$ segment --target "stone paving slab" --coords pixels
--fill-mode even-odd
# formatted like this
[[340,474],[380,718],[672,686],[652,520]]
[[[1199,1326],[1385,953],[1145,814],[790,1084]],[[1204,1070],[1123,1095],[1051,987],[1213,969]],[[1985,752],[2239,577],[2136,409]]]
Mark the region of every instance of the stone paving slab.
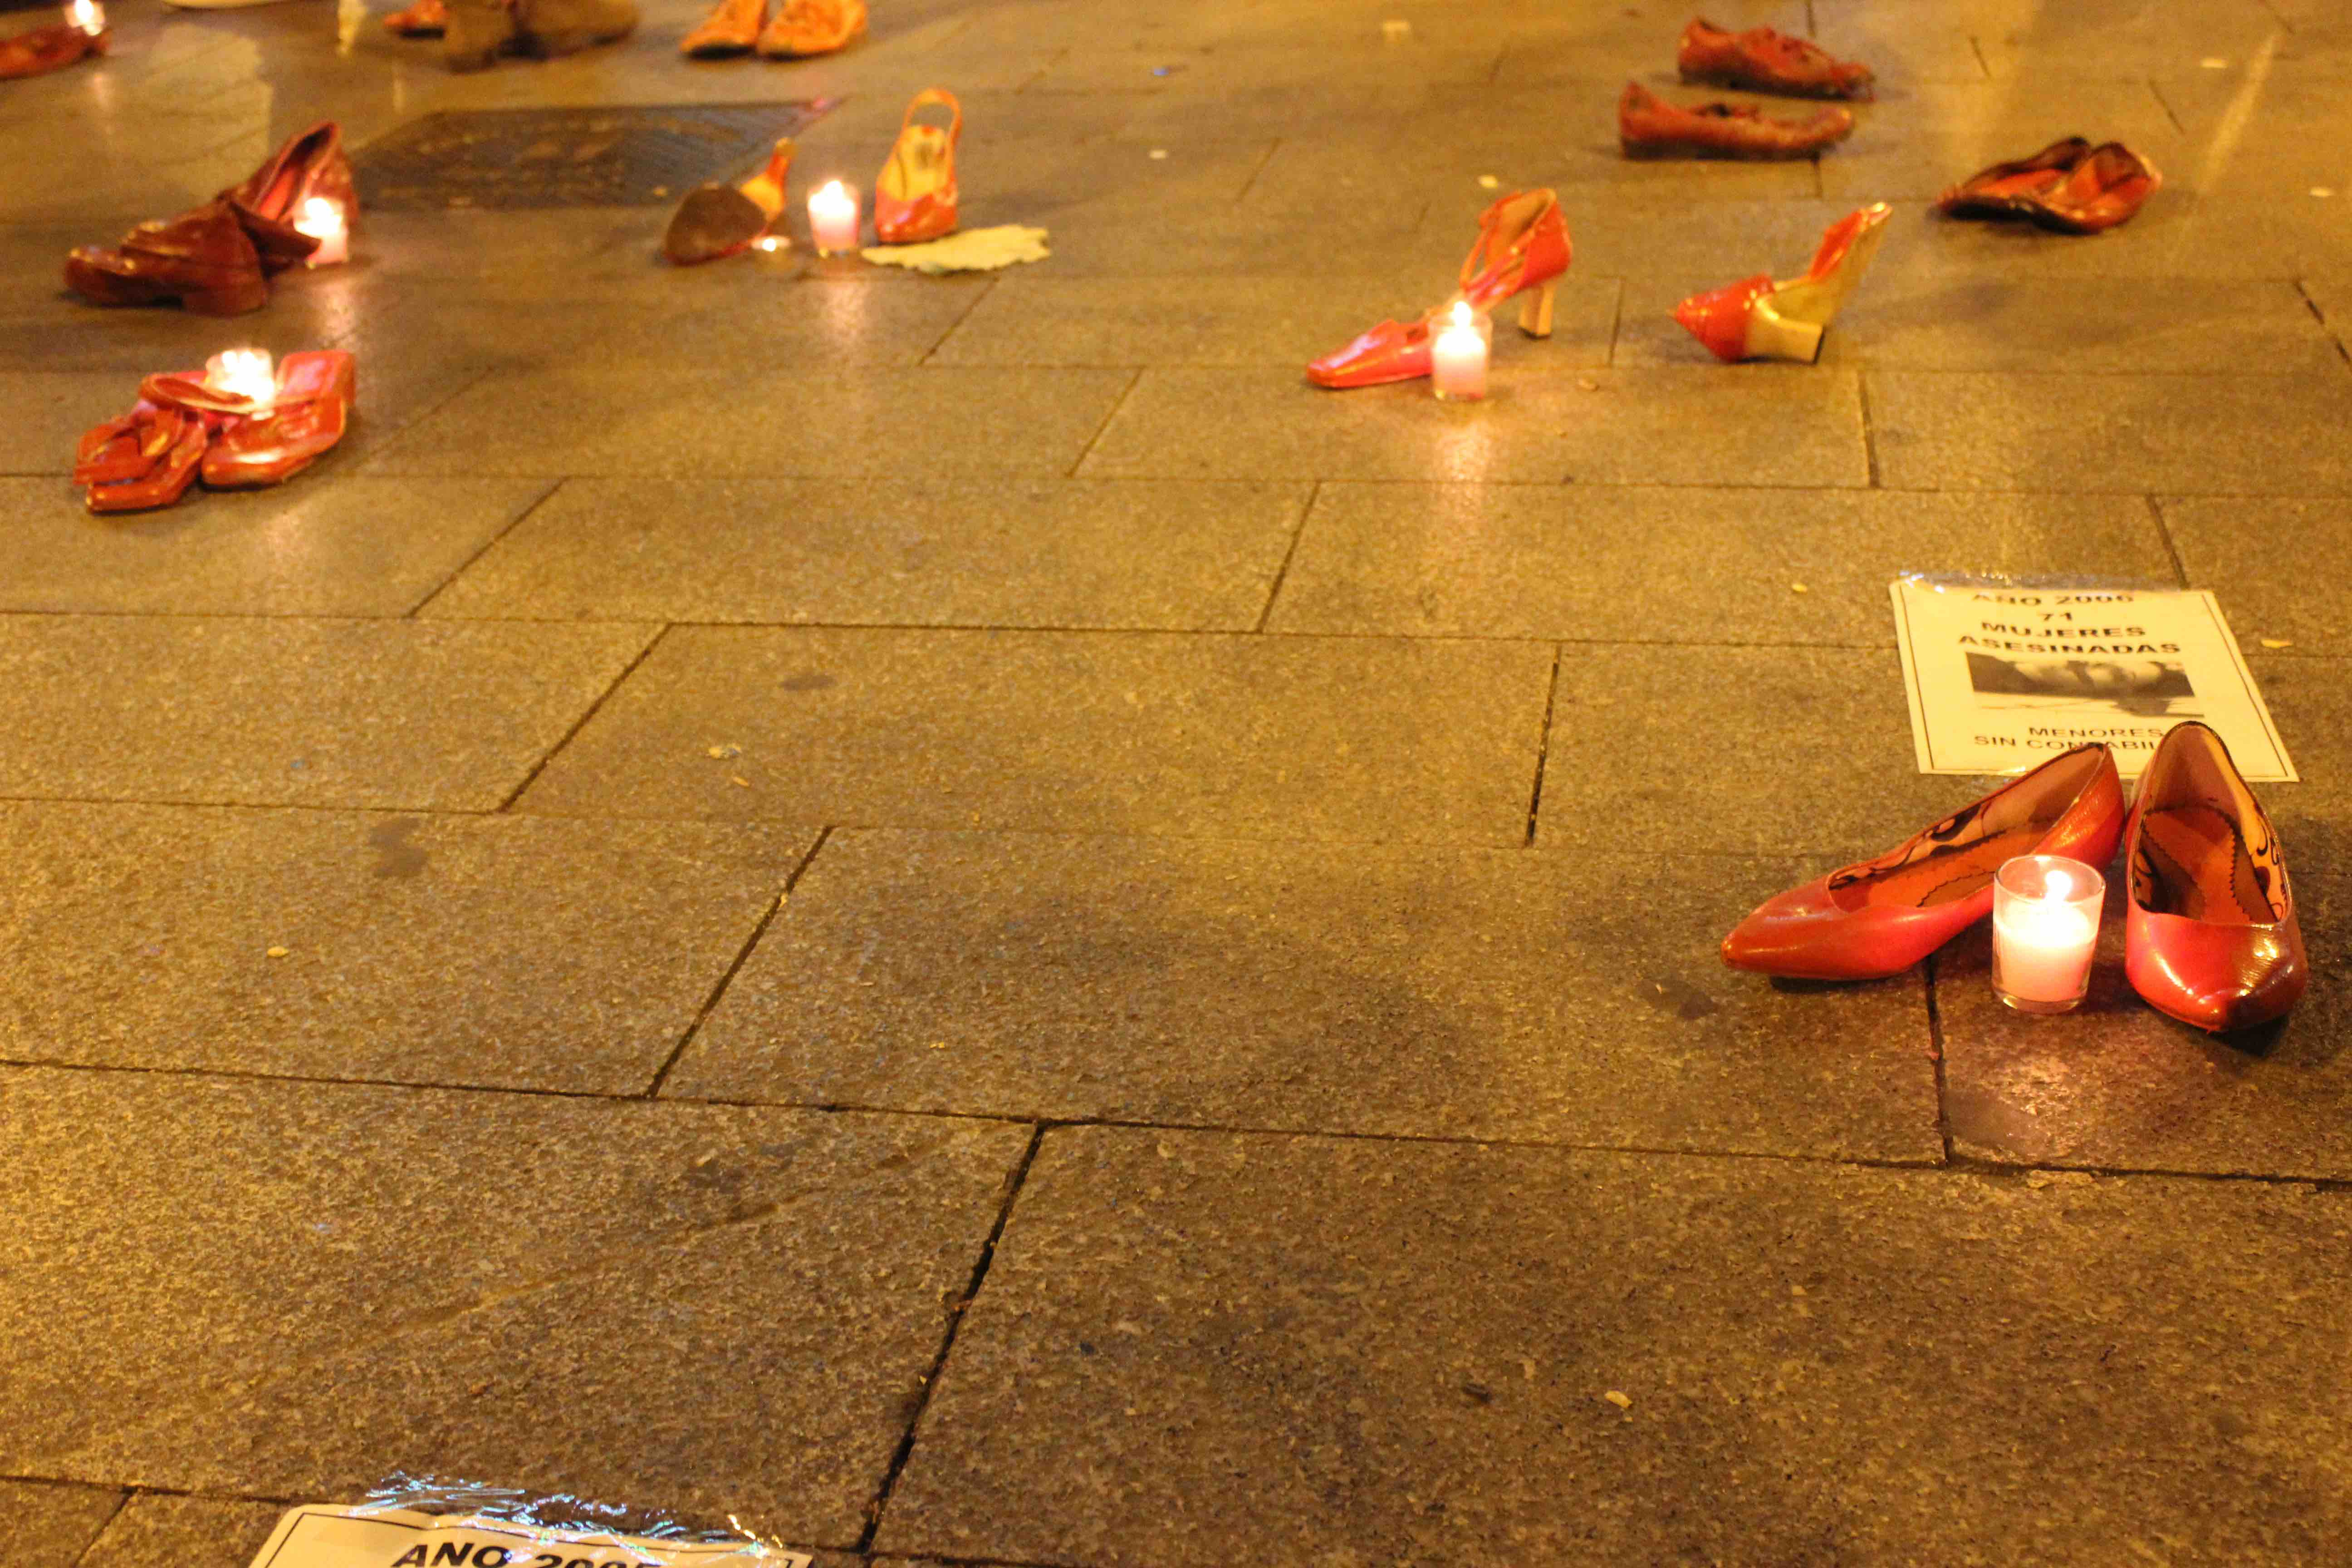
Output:
[[5,1549],[11,1563],[24,1564],[26,1568],[75,1568],[94,1539],[124,1502],[121,1494],[114,1489],[0,1479],[0,1549]]
[[2333,435],[2352,422],[2352,378],[2336,374],[2300,377],[2030,374],[1919,374],[1873,371],[1866,377],[1874,441],[1885,483],[1905,489],[2010,489],[2026,480],[2036,489],[2323,496],[2352,492],[2352,452]]
[[[2062,365],[2068,374],[2111,373],[2284,374],[2341,375],[2341,354],[2294,285],[2284,280],[2178,280],[2166,286],[2168,310],[2152,316],[2144,299],[2104,282],[2083,280],[1920,279],[1872,274],[1822,342],[1822,366],[1899,370],[2039,372]],[[1628,288],[1612,363],[1621,365],[1715,364],[1709,353],[1670,314],[1681,298],[1732,279],[1727,276],[1659,279]],[[1787,278],[1802,274],[1808,254],[1756,257],[1755,267]]]
[[247,1568],[287,1508],[277,1502],[140,1493],[130,1498],[81,1562],[80,1568]]
[[[1539,847],[1601,850],[1641,845],[1693,854],[1822,855],[1845,864],[1881,853],[1986,792],[1985,782],[1917,775],[1898,659],[1895,650],[1808,647],[1569,645],[1562,651],[1536,836]],[[1748,906],[1727,899],[1726,930]]]
[[2352,501],[2206,498],[2166,498],[2159,505],[2191,584],[2215,591],[2245,652],[2258,655],[2268,642],[2284,642],[2299,654],[2352,655],[2352,619],[2343,610],[2352,594],[2352,563],[2322,542],[2342,538],[2352,525]]
[[1159,369],[1146,370],[1078,469],[1086,477],[1244,478],[1472,481],[1862,486],[1869,482],[1855,378],[1843,373],[1727,377],[1706,371],[1591,371],[1573,375],[1521,372],[1520,363],[1558,363],[1550,345],[1528,342],[1498,323],[1492,394],[1485,404],[1447,406],[1434,401],[1425,381],[1334,393],[1310,385],[1299,371]]
[[1837,1166],[1110,1129],[1049,1133],[923,1424],[878,1540],[887,1551],[1118,1567],[1198,1561],[1528,1563],[2109,1561],[2117,1552],[2184,1564],[2304,1564],[2352,1525],[2343,1480],[2352,1452],[2339,1418],[2352,1211],[2337,1193],[2158,1179],[2055,1183]]
[[2352,659],[2266,651],[2249,655],[2247,665],[2304,782],[2261,787],[2266,810],[2282,826],[2313,821],[2332,822],[2352,818]]
[[0,616],[0,731],[13,739],[0,752],[0,795],[489,811],[501,804],[653,638],[653,627],[625,625],[567,626],[187,618],[151,616]]
[[0,611],[352,616],[395,616],[415,609],[548,491],[546,481],[524,479],[405,480],[339,476],[331,483],[298,483],[252,493],[192,496],[168,510],[100,518],[88,513],[78,491],[54,479],[0,479],[0,537],[5,537],[13,568],[0,582]]
[[1025,371],[971,368],[868,372],[842,378],[814,368],[719,380],[692,369],[647,369],[629,378],[630,397],[614,399],[610,377],[582,368],[489,375],[407,431],[375,458],[369,471],[397,474],[873,476],[956,470],[1070,471],[1134,377],[1128,370],[1064,370],[1045,378]]
[[[846,826],[995,828],[1513,844],[1523,836],[1553,654],[1540,644],[1081,634],[866,631],[686,627],[674,630],[523,795],[520,809],[566,816],[763,818]],[[741,752],[714,763],[708,750],[733,745]]]
[[16,1266],[0,1277],[0,1319],[11,1323],[0,1390],[0,1465],[21,1474],[130,1476],[161,1487],[288,1498],[347,1495],[393,1472],[461,1476],[702,1515],[736,1513],[772,1538],[852,1544],[946,1329],[946,1303],[963,1290],[1028,1131],[1013,1125],[110,1073],[16,1071],[0,1074],[16,1159],[0,1169]]
[[0,979],[0,1055],[50,1062],[627,1094],[646,1091],[779,896],[815,837],[767,827],[666,824],[591,825],[556,820],[19,804],[0,804],[0,851],[15,869],[13,961]]
[[2352,1025],[2352,975],[2336,933],[2352,912],[2352,863],[2340,823],[2305,823],[2281,828],[2312,962],[2312,985],[2302,1003],[2276,1026],[2228,1037],[2211,1037],[2163,1016],[2140,1001],[2126,977],[2121,864],[2110,868],[2108,906],[2089,997],[2076,1015],[2033,1018],[2005,1008],[1990,993],[1989,932],[1978,931],[1945,950],[1937,980],[1951,1133],[1958,1152],[2006,1163],[2344,1179],[2352,1175],[2352,1058],[2343,1049]]
[[1874,490],[1775,491],[1689,488],[1326,484],[1320,487],[1267,625],[1272,631],[1547,637],[1584,641],[1894,644],[1886,584],[1904,571],[2064,572],[2169,584],[2173,568],[2151,511],[2139,497],[1962,496]]
[[[1299,372],[1307,362],[1339,348],[1382,320],[1410,321],[1444,299],[1452,278],[1437,274],[1417,278],[1323,279],[1201,279],[1180,289],[1140,289],[1126,279],[1006,279],[940,345],[930,363],[940,364],[1119,365],[1277,365]],[[1541,354],[1525,354],[1528,371],[1608,364],[1619,289],[1617,280],[1571,276],[1559,281],[1553,333]],[[1506,332],[1517,321],[1516,310],[1497,313]]]
[[1360,847],[1339,855],[1307,847],[1074,837],[855,833],[831,838],[666,1084],[677,1096],[1349,1132],[1934,1161],[1941,1155],[1924,988],[1915,976],[1873,986],[1784,990],[1724,970],[1716,951],[1725,929],[1753,902],[1817,873],[1801,863]]
[[1309,486],[1012,479],[978,489],[961,481],[918,479],[844,485],[826,480],[572,480],[432,601],[430,616],[793,623],[1070,626],[1245,631],[1255,628],[1307,506]]

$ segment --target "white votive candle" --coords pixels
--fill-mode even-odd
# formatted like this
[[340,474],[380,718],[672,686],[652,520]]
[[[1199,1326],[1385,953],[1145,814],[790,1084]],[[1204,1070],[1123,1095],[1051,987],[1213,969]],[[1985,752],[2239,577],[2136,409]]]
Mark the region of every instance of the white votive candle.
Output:
[[214,391],[266,404],[274,401],[276,386],[272,355],[265,349],[231,349],[214,355],[206,362],[205,382]]
[[1476,401],[1486,396],[1490,338],[1467,301],[1454,302],[1433,344],[1433,382],[1436,396],[1454,401]]
[[93,37],[107,30],[103,8],[93,0],[71,0],[64,8],[65,20],[68,26]]
[[1992,982],[1998,996],[2011,1008],[2032,1013],[2062,1013],[2075,1007],[2086,992],[2105,887],[2099,872],[2084,863],[2055,856],[2027,856],[2007,861],[1997,875],[1995,887]]
[[857,249],[859,243],[859,199],[856,192],[837,180],[831,180],[811,194],[808,204],[809,218],[814,244],[821,255],[838,255]]
[[349,221],[343,206],[331,198],[315,195],[303,199],[297,211],[293,227],[320,242],[307,262],[311,267],[339,264],[349,260]]

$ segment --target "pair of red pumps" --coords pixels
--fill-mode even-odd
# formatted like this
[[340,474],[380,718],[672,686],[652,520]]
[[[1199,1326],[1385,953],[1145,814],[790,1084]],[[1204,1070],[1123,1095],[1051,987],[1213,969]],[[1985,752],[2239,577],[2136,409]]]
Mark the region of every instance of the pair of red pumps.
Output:
[[73,481],[87,488],[86,504],[93,513],[111,513],[152,510],[174,504],[199,478],[210,489],[252,489],[281,483],[305,468],[342,439],[355,395],[355,369],[352,356],[342,350],[290,353],[277,368],[273,394],[266,399],[219,388],[199,373],[150,375],[142,383],[139,400],[130,414],[88,430],[79,445]]
[[1945,819],[1881,858],[1843,868],[1766,901],[1725,938],[1721,953],[1729,966],[1780,977],[1840,981],[1882,978],[1909,968],[1991,912],[1998,868],[2015,856],[2054,854],[2105,868],[2121,842],[2126,856],[2126,974],[2135,990],[2157,1011],[2212,1033],[2252,1027],[2283,1016],[2305,993],[2309,973],[2279,838],[2216,732],[2191,721],[2169,731],[2143,773],[2127,814],[2113,755],[2104,744],[2079,746]]
[[1329,389],[1349,389],[1427,377],[1432,374],[1435,323],[1457,300],[1484,314],[1513,298],[1524,296],[1518,324],[1527,336],[1542,339],[1552,333],[1555,285],[1571,264],[1572,246],[1555,191],[1538,188],[1504,196],[1482,214],[1478,238],[1460,268],[1455,296],[1410,323],[1386,320],[1333,353],[1309,363],[1307,374],[1312,384]]

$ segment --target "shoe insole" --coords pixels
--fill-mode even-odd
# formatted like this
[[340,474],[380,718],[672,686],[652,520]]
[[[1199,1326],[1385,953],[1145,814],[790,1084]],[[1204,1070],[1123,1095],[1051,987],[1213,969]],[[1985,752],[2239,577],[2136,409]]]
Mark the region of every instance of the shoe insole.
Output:
[[2005,860],[2032,852],[2034,845],[2048,832],[2048,824],[2027,824],[1945,849],[1872,879],[1868,902],[1927,909],[1970,897],[1987,888]]
[[2217,923],[2271,923],[2278,918],[2263,889],[2259,868],[2232,819],[2214,807],[2190,805],[2162,808],[2147,814],[2140,824],[2140,845],[2147,877],[2147,903],[2156,912]]
[[945,132],[930,126],[919,125],[907,128],[902,133],[880,183],[893,199],[910,200],[941,190],[947,184],[950,155],[949,140]]

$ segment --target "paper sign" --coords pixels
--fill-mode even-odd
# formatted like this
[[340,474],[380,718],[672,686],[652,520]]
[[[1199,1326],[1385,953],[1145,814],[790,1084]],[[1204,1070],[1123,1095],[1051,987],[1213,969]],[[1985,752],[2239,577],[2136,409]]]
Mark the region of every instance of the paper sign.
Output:
[[2185,720],[2199,720],[2219,731],[2247,780],[2285,783],[2298,778],[2215,599],[2210,592],[2009,587],[1902,579],[1890,585],[1919,768],[1926,773],[2019,773],[2079,743],[2105,742],[2124,777],[2137,777],[2168,730]]
[[302,1505],[285,1514],[254,1559],[253,1568],[812,1568],[810,1554],[779,1550],[747,1541],[694,1542],[626,1536],[589,1530],[561,1530],[499,1521],[357,1506]]

